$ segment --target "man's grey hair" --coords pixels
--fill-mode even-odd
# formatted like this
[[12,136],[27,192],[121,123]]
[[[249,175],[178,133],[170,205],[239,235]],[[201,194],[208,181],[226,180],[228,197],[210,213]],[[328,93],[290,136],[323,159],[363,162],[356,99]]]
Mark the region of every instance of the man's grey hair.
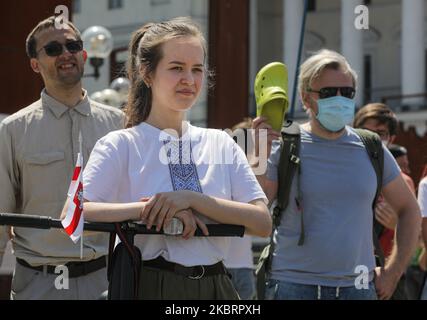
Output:
[[353,84],[356,89],[357,81],[357,75],[355,71],[351,68],[348,62],[345,57],[338,53],[332,50],[322,49],[310,57],[301,65],[299,74],[298,83],[298,91],[300,95],[310,89],[313,82],[318,79],[324,69],[340,70],[352,77]]

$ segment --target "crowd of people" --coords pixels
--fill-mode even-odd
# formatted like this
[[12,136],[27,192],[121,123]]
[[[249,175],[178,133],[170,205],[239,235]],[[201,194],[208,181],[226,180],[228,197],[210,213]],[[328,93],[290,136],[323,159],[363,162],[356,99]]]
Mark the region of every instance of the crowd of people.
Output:
[[[158,230],[168,226],[174,217],[182,222],[184,229],[181,237],[140,235],[137,242],[142,255],[138,299],[257,299],[257,294],[251,247],[251,236],[271,237],[270,262],[265,274],[265,299],[395,299],[427,297],[427,289],[422,290],[426,266],[424,244],[427,240],[427,215],[427,177],[422,179],[418,188],[418,201],[409,169],[406,148],[393,144],[398,128],[396,116],[385,104],[371,103],[356,111],[355,98],[358,77],[343,55],[333,51],[321,50],[301,64],[299,78],[299,95],[309,118],[308,122],[296,126],[298,134],[292,159],[296,169],[292,177],[285,181],[282,168],[283,158],[288,156],[281,133],[273,130],[265,117],[250,119],[232,129],[244,128],[254,150],[242,149],[225,131],[195,127],[186,120],[186,113],[195,103],[206,84],[209,73],[206,42],[198,26],[186,17],[145,25],[133,33],[129,46],[127,76],[130,81],[130,92],[124,111],[92,101],[81,83],[86,57],[79,30],[69,21],[58,30],[53,16],[38,23],[27,37],[26,48],[32,70],[41,75],[45,86],[39,100],[3,120],[0,125],[0,211],[64,218],[68,207],[67,190],[79,150],[79,134],[82,138],[84,216],[86,221],[101,222],[138,221]],[[85,234],[82,250],[62,231],[0,226],[0,264],[7,242],[11,239],[16,260],[10,299],[99,299],[108,288],[106,265],[109,241],[104,233]],[[207,225],[213,223],[244,225],[244,238],[209,237]],[[55,284],[57,265],[65,265],[69,272],[69,289],[60,291]],[[262,148],[266,148],[268,160],[266,173],[255,175],[253,168],[260,164],[253,161]],[[286,206],[281,199],[285,183],[289,183]],[[266,134],[266,144],[260,144],[260,134]],[[194,237],[197,228],[201,229],[204,236]],[[371,154],[370,142],[377,149]]]

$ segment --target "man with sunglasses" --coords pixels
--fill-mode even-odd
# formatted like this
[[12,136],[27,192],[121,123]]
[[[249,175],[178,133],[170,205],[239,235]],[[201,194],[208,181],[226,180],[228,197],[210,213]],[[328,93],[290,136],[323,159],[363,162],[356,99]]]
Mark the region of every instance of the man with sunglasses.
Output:
[[[265,297],[274,299],[389,299],[400,276],[404,271],[417,241],[416,231],[420,224],[419,208],[401,176],[397,164],[384,146],[383,194],[399,215],[397,250],[383,270],[375,267],[372,233],[372,204],[377,188],[377,178],[364,144],[358,134],[349,125],[354,118],[355,102],[356,74],[342,55],[329,50],[321,50],[301,64],[299,79],[299,91],[304,107],[309,115],[309,121],[300,126],[299,168],[292,181],[288,204],[281,214],[280,224],[274,232],[274,250]],[[272,142],[266,175],[257,177],[271,203],[277,198],[280,149],[280,143],[276,140],[281,134],[273,131],[263,118],[256,118],[253,125],[254,129],[267,128],[268,142]]]
[[[83,48],[80,33],[72,23],[68,21],[61,29],[55,27],[55,17],[49,17],[38,24],[29,34],[26,41],[26,48],[32,70],[40,74],[44,82],[45,87],[41,93],[41,98],[32,104],[3,120],[0,126],[0,184],[2,188],[0,195],[0,212],[14,212],[48,216],[59,219],[79,150],[79,136],[81,133],[83,157],[85,164],[96,141],[110,131],[122,128],[124,124],[124,115],[120,110],[94,102],[88,98],[87,91],[82,88],[81,80],[87,55]],[[17,262],[14,270],[11,295],[11,299],[96,299],[107,289],[106,258],[108,241],[107,234],[93,234],[84,236],[83,256],[80,260],[80,244],[74,244],[64,232],[58,229],[49,230],[25,228],[13,228],[12,243]],[[0,258],[2,258],[7,236],[3,227],[0,231]],[[66,272],[57,270],[57,265],[66,265]]]

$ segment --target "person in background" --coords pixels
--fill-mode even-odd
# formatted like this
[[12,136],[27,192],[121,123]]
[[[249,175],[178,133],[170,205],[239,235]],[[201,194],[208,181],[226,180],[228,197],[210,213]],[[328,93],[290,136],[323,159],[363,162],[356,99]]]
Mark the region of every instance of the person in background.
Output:
[[[224,263],[232,277],[231,278],[233,284],[242,300],[256,299],[256,292],[252,245],[252,236],[248,235],[245,235],[241,238],[231,238],[228,253],[225,258]],[[232,127],[232,135],[235,140],[243,150],[247,157],[251,151],[249,150],[254,143],[250,140],[252,136],[248,130],[252,125],[252,119],[246,117],[243,121]]]
[[[404,150],[406,155],[406,149],[397,145],[393,144],[397,135],[398,121],[395,115],[389,107],[382,103],[370,103],[359,109],[355,116],[353,126],[356,128],[363,128],[377,133],[380,137],[383,143],[389,150],[395,159],[401,170],[401,175],[411,192],[415,195],[415,187],[412,178],[406,174],[400,158]],[[375,218],[377,224],[375,228],[383,254],[386,259],[392,254],[394,243],[396,227],[398,219],[397,214],[381,194],[375,209]],[[402,300],[408,297],[406,288],[407,278],[407,269],[399,281],[397,289],[392,298]],[[405,166],[408,168],[408,161]]]
[[[420,262],[420,267],[426,269],[426,263],[427,233],[427,163],[424,168],[422,178],[419,183],[418,190],[418,201],[420,206],[422,218],[422,237],[424,244],[424,251],[419,260]],[[421,294],[421,300],[427,300],[427,285],[425,280],[425,276],[424,274],[423,284],[423,288]]]
[[[387,146],[394,157],[396,159],[395,155],[390,147],[392,146],[397,134],[398,121],[395,115],[387,105],[380,103],[370,103],[359,109],[354,118],[353,127],[366,129],[377,133],[380,137],[384,145]],[[396,213],[382,196],[380,196],[375,210],[375,219],[384,227],[378,235],[380,244],[386,258],[391,254],[393,246],[393,242],[397,220],[397,215]],[[415,196],[415,189],[411,178],[402,172],[402,177]]]
[[410,168],[409,163],[408,153],[406,148],[402,146],[395,144],[389,144],[388,148],[394,157],[400,168],[405,181],[414,193],[415,193],[415,185],[412,178],[410,176],[411,172]]
[[[26,49],[32,70],[41,75],[45,86],[41,93],[40,99],[3,120],[0,125],[0,212],[5,212],[40,215],[59,218],[68,190],[79,150],[79,132],[82,136],[83,158],[86,163],[90,153],[97,140],[111,131],[124,127],[124,114],[116,108],[99,104],[89,99],[87,91],[82,88],[81,80],[87,55],[83,48],[80,32],[69,20],[58,29],[54,17],[49,17],[38,24],[29,34],[26,41]],[[99,233],[84,236],[83,259],[80,258],[80,245],[73,243],[66,233],[59,229],[46,230],[30,228],[12,227],[12,247],[17,261],[13,276],[11,290],[11,299],[97,299],[107,288],[106,257],[108,250],[108,235]],[[57,265],[66,265],[68,272],[68,290],[55,285],[58,274],[54,272]],[[8,228],[0,226],[0,258],[2,257],[6,243],[9,238]]]

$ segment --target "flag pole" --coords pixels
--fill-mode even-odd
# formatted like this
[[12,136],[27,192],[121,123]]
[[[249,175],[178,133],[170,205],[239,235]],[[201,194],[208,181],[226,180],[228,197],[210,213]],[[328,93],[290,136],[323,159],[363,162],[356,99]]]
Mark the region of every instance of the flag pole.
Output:
[[[82,148],[82,135],[80,129],[79,132],[79,150],[80,156],[82,160],[81,162],[82,164],[81,170],[83,173],[83,164],[84,164]],[[80,259],[83,260],[83,242],[84,232],[81,233],[80,244]],[[82,208],[82,215],[81,219],[84,219],[84,213]],[[82,203],[83,205],[83,201],[82,199]]]
[[308,0],[304,0],[304,9],[301,26],[300,33],[300,38],[298,50],[298,54],[296,64],[294,79],[292,91],[292,97],[290,109],[288,116],[292,121],[294,119],[295,105],[297,98],[297,91],[298,77],[300,66],[302,51],[303,49],[304,39],[306,20],[306,18],[308,10]]

